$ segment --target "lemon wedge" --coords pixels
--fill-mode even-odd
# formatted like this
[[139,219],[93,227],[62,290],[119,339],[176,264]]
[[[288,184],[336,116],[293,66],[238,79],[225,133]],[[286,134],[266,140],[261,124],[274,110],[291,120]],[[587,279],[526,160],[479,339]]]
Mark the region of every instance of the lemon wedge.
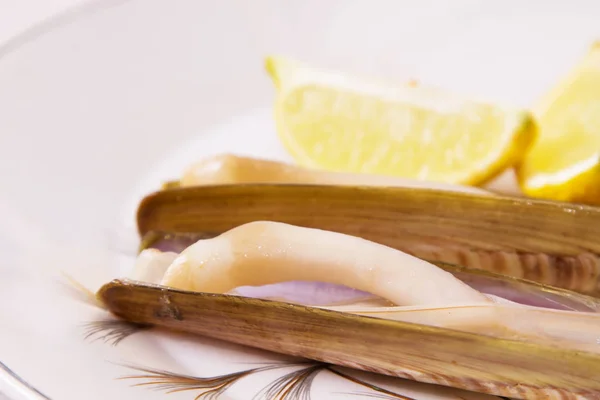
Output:
[[494,105],[463,98],[434,87],[424,87],[413,83],[394,85],[316,68],[282,57],[267,57],[266,68],[277,89],[275,112],[278,136],[289,153],[302,166],[343,172],[368,173],[467,185],[478,185],[484,183],[521,160],[535,138],[537,131],[532,115],[526,110],[504,108]]
[[517,170],[517,177],[522,190],[526,195],[553,200],[595,204],[600,204],[600,42],[596,42],[578,64],[553,88],[545,95],[534,109],[540,128],[539,138]]

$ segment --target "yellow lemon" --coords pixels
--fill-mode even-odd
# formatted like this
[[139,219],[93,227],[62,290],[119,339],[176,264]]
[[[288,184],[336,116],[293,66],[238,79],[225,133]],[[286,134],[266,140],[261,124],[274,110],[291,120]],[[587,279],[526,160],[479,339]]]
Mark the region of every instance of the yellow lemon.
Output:
[[275,112],[278,134],[285,147],[299,164],[308,167],[338,171],[396,176],[457,184],[477,185],[485,182],[521,160],[535,138],[537,130],[532,115],[525,110],[505,108],[456,96],[437,88],[420,86],[413,83],[394,85],[311,67],[289,59],[269,56],[266,61],[266,67],[277,88]]
[[522,190],[527,195],[546,199],[594,204],[600,204],[600,42],[594,44],[583,58],[540,102],[533,110],[537,116],[540,130],[539,138],[517,170],[517,176]]

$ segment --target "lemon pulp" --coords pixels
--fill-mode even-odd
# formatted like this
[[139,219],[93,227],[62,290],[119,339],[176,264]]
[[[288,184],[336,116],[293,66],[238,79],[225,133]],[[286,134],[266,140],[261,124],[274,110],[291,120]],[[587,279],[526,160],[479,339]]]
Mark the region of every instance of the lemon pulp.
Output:
[[533,197],[593,204],[600,204],[600,42],[594,44],[582,60],[545,96],[541,100],[534,110],[538,118],[540,129],[539,138],[517,170],[518,181],[524,193]]
[[269,57],[266,62],[268,70],[277,87],[275,115],[279,137],[293,158],[303,166],[337,171],[380,174],[451,183],[476,185],[484,183],[522,159],[536,135],[536,128],[531,114],[525,110],[510,109],[458,97],[436,88],[419,86],[411,83],[396,85],[349,76],[341,73],[316,69],[285,58]]

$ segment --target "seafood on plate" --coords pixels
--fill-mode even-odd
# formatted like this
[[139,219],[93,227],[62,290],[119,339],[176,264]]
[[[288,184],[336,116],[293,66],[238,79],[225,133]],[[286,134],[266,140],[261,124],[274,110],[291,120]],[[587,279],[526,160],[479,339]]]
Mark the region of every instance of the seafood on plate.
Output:
[[482,271],[431,263],[391,247],[349,234],[270,221],[255,221],[239,225],[215,236],[185,243],[177,234],[163,234],[161,245],[169,249],[146,248],[141,251],[130,279],[112,281],[101,288],[97,296],[114,314],[127,320],[210,336],[259,348],[384,374],[484,393],[522,399],[591,399],[600,397],[600,299],[527,281]]

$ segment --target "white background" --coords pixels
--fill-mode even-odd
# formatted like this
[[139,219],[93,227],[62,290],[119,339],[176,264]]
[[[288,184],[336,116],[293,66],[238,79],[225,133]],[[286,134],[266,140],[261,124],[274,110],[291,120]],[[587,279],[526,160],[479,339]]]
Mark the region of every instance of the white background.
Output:
[[[0,0],[0,49],[5,43],[38,24],[58,14],[71,7],[85,2],[87,0]],[[7,400],[6,396],[0,393],[0,400]]]
[[4,43],[9,39],[15,36],[39,22],[55,15],[72,6],[86,2],[86,0],[0,0],[0,45]]

